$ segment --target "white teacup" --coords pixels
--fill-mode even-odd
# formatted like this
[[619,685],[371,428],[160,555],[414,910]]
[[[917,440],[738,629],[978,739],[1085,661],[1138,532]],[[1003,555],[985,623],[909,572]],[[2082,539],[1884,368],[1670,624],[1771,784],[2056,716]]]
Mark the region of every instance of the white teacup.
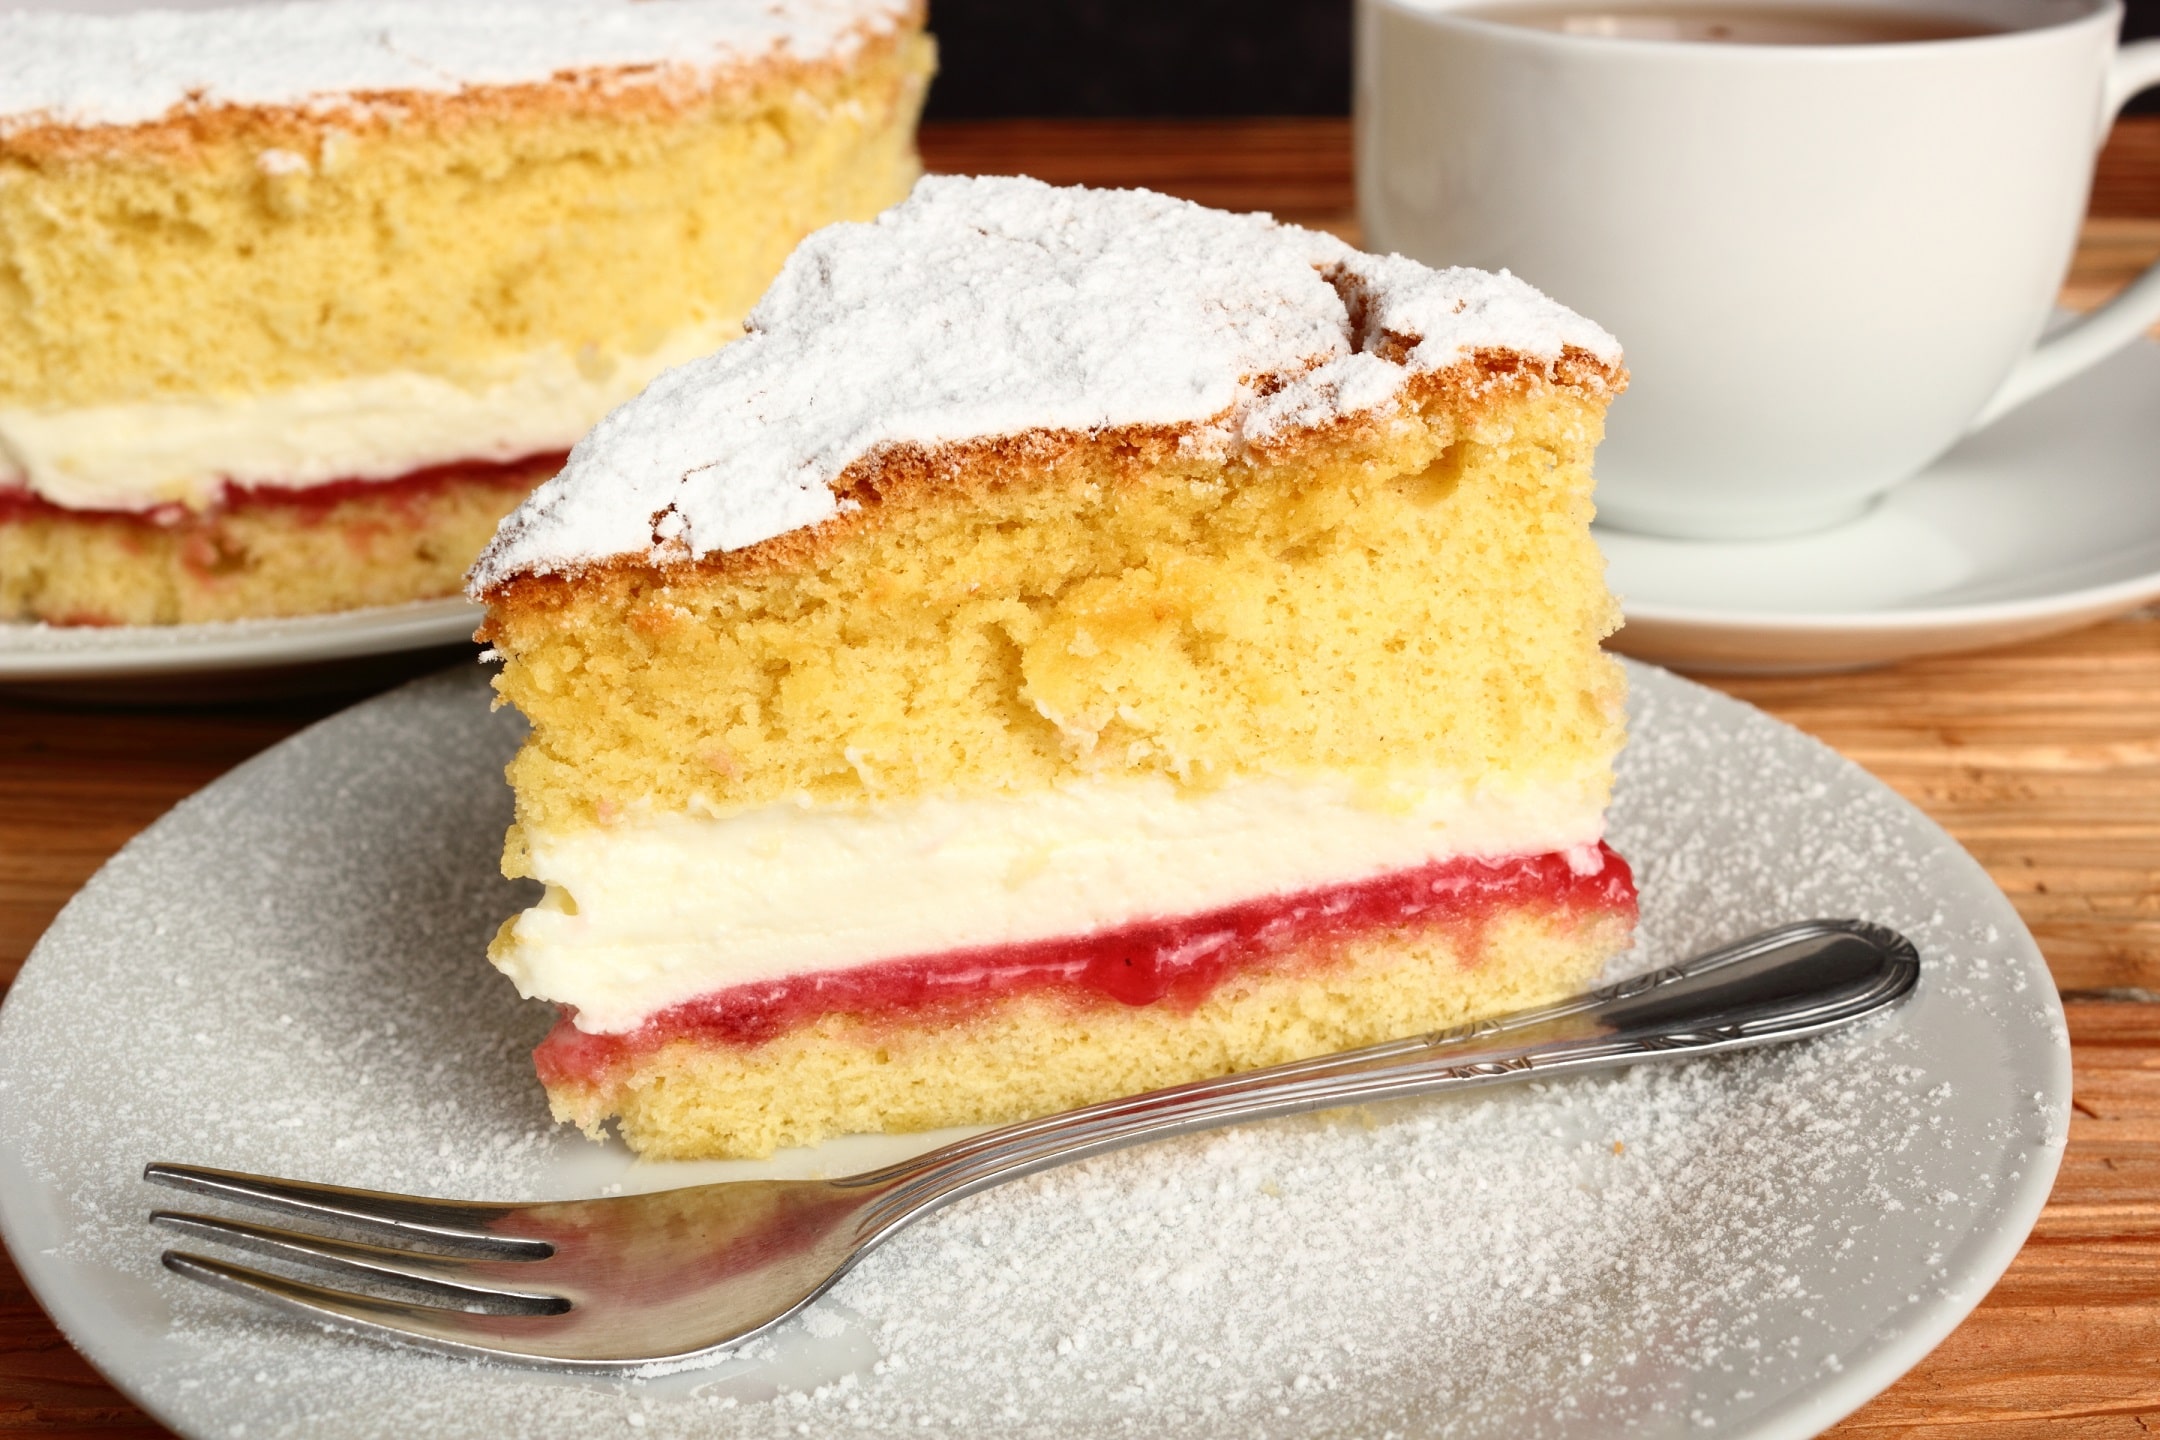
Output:
[[[1358,190],[1367,246],[1436,263],[1510,269],[1620,336],[1632,376],[1598,457],[1600,518],[1619,527],[1684,537],[1747,538],[1802,533],[1852,516],[1976,427],[2096,362],[2160,318],[2160,265],[2095,315],[2040,341],[2076,242],[2098,148],[2123,103],[2160,79],[2160,40],[2116,48],[2121,9],[2113,0],[1907,0],[1892,7],[1828,0],[1861,21],[1889,10],[1988,29],[1970,38],[1846,44],[1715,43],[1570,34],[1466,13],[1556,9],[1548,0],[1359,0],[1357,77]],[[1619,16],[1651,7],[1584,0],[1573,12]],[[1736,0],[1679,0],[1714,12],[1777,11]]]

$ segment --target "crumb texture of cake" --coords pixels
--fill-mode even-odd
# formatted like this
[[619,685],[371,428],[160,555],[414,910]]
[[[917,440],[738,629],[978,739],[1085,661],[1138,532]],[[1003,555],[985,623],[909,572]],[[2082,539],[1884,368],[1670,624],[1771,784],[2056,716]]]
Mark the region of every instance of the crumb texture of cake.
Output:
[[14,507],[0,494],[0,615],[35,615],[55,624],[172,625],[339,611],[456,594],[464,573],[509,510],[559,467],[560,456],[546,455],[521,462],[448,466],[389,481],[280,491],[200,512],[177,508],[147,517],[129,513],[64,514],[35,504]]
[[[1107,1005],[985,979],[965,1013],[890,1013],[854,982],[897,959],[968,970],[988,947],[1055,947],[1298,897],[1294,913],[1351,913],[1353,897],[1427,873],[1562,873],[1596,849],[1622,731],[1622,677],[1598,644],[1618,621],[1591,535],[1591,456],[1622,373],[1613,339],[1512,278],[1359,254],[1327,236],[1139,192],[1060,191],[1026,180],[930,180],[874,223],[831,226],[797,250],[736,346],[670,372],[601,424],[502,529],[472,577],[503,670],[497,686],[534,727],[510,769],[518,806],[504,867],[547,885],[541,904],[506,924],[491,953],[525,993],[564,1005],[576,1035],[643,1038],[600,1068],[549,1079],[559,1112],[591,1127],[611,1113],[646,1153],[752,1153],[833,1133],[1005,1118],[1444,1024],[1580,986],[1625,939],[1634,901],[1624,869],[1594,894],[1478,889],[1289,942],[1283,924],[1203,928],[1145,963],[1211,975],[1207,987]],[[776,984],[833,997],[779,1035],[690,1030],[654,1045],[654,1025]]]
[[[46,576],[112,548],[107,515],[229,514],[259,545],[306,551],[296,512],[270,501],[244,517],[259,492],[403,479],[435,468],[559,457],[599,418],[670,366],[725,345],[800,237],[835,219],[868,217],[901,197],[919,172],[912,131],[932,62],[918,7],[901,0],[499,0],[468,6],[307,0],[285,4],[105,15],[35,11],[0,13],[0,319],[0,481],[8,546]],[[235,590],[172,604],[168,546],[150,540],[143,563],[99,581],[113,598],[94,618],[138,624],[143,613],[217,612]],[[339,607],[352,586],[277,587],[263,565],[247,614]],[[88,581],[7,587],[0,616],[59,617]],[[464,546],[467,510],[500,488],[468,490],[444,530],[420,522],[403,544],[412,554]],[[404,577],[423,594],[454,593],[441,567],[388,566]]]

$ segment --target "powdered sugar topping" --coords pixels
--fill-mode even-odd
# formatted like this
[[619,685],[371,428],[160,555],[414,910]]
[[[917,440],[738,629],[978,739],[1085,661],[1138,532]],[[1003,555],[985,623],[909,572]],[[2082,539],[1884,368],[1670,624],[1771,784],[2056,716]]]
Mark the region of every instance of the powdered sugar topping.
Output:
[[1621,354],[1612,336],[1512,277],[1363,254],[1324,234],[1140,191],[1059,190],[1029,179],[932,177],[874,223],[833,225],[805,240],[749,320],[746,339],[668,373],[601,423],[574,451],[566,468],[508,521],[472,576],[478,592],[525,572],[564,572],[623,556],[693,558],[739,549],[839,514],[834,484],[852,463],[883,450],[1054,431],[1089,433],[1124,427],[1197,427],[1186,443],[1228,451],[1386,405],[1412,375],[1444,369],[1481,351],[1504,352],[1550,367],[1572,348],[1613,367]]
[[183,105],[336,105],[350,92],[454,92],[465,87],[543,81],[563,71],[659,65],[717,72],[777,54],[804,60],[849,51],[866,34],[892,30],[911,12],[904,0],[490,0],[453,4],[424,0],[289,0],[285,3],[220,5],[94,13],[71,9],[0,9],[0,133],[25,123],[132,124],[154,120]]

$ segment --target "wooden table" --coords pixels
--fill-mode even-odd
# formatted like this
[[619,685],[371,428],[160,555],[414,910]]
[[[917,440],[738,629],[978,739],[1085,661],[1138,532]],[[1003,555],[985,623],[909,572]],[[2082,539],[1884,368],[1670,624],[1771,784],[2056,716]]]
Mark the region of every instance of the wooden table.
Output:
[[[1834,1432],[2006,1440],[2010,1437],[2144,1437],[2160,1431],[2160,612],[2145,613],[2054,640],[1831,679],[1706,679],[1818,736],[1873,771],[1946,826],[1985,864],[2031,925],[2064,993],[2074,1045],[2075,1112],[2063,1174],[2029,1244],[1974,1316],[1916,1370]],[[176,801],[262,748],[357,697],[351,688],[306,699],[160,710],[86,707],[0,698],[0,987],[12,980],[36,937],[77,886],[122,843]],[[934,169],[1034,173],[1052,180],[1137,184],[1352,232],[1348,128],[1337,120],[1213,123],[989,122],[931,128],[923,146]],[[0,1433],[155,1436],[164,1432],[106,1385],[53,1329],[0,1255]],[[2160,119],[2121,125],[2107,153],[2068,299],[2090,304],[2160,251]]]

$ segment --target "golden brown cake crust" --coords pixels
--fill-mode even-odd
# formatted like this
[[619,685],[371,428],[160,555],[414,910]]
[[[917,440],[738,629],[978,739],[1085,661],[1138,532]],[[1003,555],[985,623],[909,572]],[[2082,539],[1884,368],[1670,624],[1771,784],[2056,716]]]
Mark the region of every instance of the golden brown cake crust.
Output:
[[927,12],[921,0],[911,0],[903,25],[890,28],[863,21],[853,28],[854,44],[814,57],[773,54],[722,66],[663,64],[598,66],[559,73],[543,81],[518,84],[472,84],[454,92],[403,90],[344,91],[331,111],[317,105],[253,105],[194,100],[154,120],[132,124],[80,124],[33,115],[0,118],[0,162],[40,166],[86,161],[105,163],[128,154],[167,165],[185,165],[208,151],[237,141],[266,149],[308,142],[328,129],[359,133],[418,126],[448,130],[474,123],[494,124],[527,117],[598,114],[668,118],[717,99],[741,102],[770,87],[828,84],[850,70],[885,59],[917,39]]
[[[925,793],[982,794],[1111,772],[1165,776],[1201,788],[1242,773],[1372,775],[1408,746],[1427,764],[1555,777],[1599,770],[1618,744],[1620,676],[1596,645],[1618,622],[1590,535],[1590,453],[1599,435],[1603,395],[1532,376],[1307,432],[1266,462],[1249,454],[1225,461],[1181,454],[1171,434],[1036,437],[1034,453],[1007,444],[1000,464],[867,462],[858,473],[880,482],[853,511],[742,550],[664,565],[623,561],[564,576],[519,575],[494,596],[484,634],[505,660],[497,690],[536,725],[512,769],[521,824],[552,830],[648,809],[725,812],[798,794],[833,803]],[[1355,704],[1334,699],[1352,675]]]
[[[849,464],[833,489],[849,506],[836,518],[737,550],[655,563],[644,557],[623,557],[563,572],[517,574],[478,593],[490,610],[480,638],[493,639],[517,617],[534,618],[564,609],[578,591],[614,593],[686,581],[711,582],[811,567],[874,524],[885,507],[897,503],[966,504],[972,493],[1062,469],[1123,483],[1141,483],[1177,463],[1200,424],[1180,426],[1128,426],[1087,434],[1047,429],[938,445],[885,447]],[[1409,378],[1395,404],[1381,411],[1351,415],[1253,449],[1244,466],[1304,464],[1320,456],[1376,447],[1401,418],[1448,412],[1458,433],[1473,432],[1514,404],[1557,387],[1604,406],[1628,386],[1626,368],[1570,346],[1552,366],[1507,352],[1482,352],[1461,364]]]

